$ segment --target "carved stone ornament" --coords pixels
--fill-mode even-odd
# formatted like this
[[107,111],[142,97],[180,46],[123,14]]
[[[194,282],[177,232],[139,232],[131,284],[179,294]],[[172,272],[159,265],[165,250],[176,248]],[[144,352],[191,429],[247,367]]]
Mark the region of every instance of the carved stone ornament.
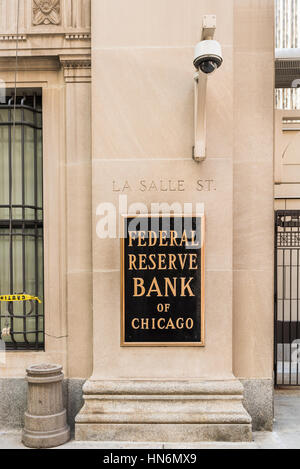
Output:
[[56,25],[60,24],[60,0],[33,0],[33,25],[47,25],[51,24]]

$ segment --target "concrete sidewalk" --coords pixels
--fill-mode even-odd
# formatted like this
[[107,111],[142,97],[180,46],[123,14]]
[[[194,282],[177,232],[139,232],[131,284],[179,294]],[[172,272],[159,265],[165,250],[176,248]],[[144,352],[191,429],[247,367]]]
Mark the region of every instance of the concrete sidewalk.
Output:
[[[79,442],[74,440],[58,449],[164,449],[300,449],[300,390],[275,391],[275,419],[273,432],[254,432],[254,441],[251,443],[195,443],[187,444],[156,443],[104,442]],[[0,431],[0,449],[25,449],[21,442],[21,432],[12,432]]]

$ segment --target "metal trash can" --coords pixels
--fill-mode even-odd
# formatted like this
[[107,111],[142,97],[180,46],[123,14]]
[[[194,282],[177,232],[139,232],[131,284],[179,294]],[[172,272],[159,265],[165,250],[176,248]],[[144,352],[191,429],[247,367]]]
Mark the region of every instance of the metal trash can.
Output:
[[58,365],[43,364],[41,365],[34,365],[27,368],[27,375],[26,379],[28,383],[27,411],[25,414],[25,427],[23,431],[22,441],[25,446],[32,448],[48,448],[60,446],[70,440],[70,429],[67,423],[67,413],[63,403],[62,383],[63,379],[62,366]]

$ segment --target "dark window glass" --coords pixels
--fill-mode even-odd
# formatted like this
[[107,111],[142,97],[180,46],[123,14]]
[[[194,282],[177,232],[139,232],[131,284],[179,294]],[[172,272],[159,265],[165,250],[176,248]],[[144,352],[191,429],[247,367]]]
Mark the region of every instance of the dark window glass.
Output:
[[[0,295],[24,293],[42,299],[41,305],[37,301],[15,302],[0,302],[0,337],[6,344],[7,350],[40,350],[44,348],[43,270],[43,195],[42,132],[42,100],[40,91],[23,94],[19,89],[18,96],[14,104],[14,93],[7,97],[6,102],[0,103]],[[2,334],[4,328],[6,333]]]

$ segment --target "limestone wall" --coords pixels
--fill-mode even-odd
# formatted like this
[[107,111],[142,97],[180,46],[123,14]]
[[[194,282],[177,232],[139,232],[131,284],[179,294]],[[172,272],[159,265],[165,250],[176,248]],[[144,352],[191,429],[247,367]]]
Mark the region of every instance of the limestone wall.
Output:
[[63,0],[53,3],[54,7],[49,14],[44,16],[40,1],[20,0],[18,45],[17,39],[17,2],[13,0],[0,0],[0,77],[9,89],[14,87],[16,61],[15,57],[18,46],[17,88],[42,88],[43,98],[43,148],[44,170],[44,211],[45,309],[45,353],[10,352],[6,354],[6,366],[0,368],[0,377],[23,378],[26,366],[33,363],[47,362],[62,363],[67,377],[86,378],[91,374],[92,366],[91,225],[91,104],[90,89],[91,74],[90,43],[90,0]]

